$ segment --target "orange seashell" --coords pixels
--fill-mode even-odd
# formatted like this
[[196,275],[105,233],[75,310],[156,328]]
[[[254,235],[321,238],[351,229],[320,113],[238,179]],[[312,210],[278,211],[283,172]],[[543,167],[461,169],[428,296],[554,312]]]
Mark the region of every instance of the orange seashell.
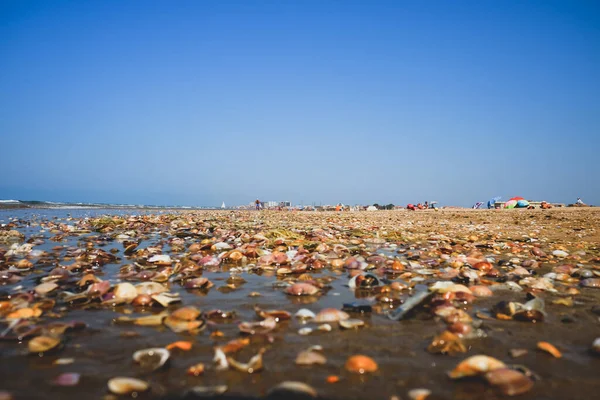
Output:
[[473,267],[475,269],[486,272],[490,271],[493,267],[491,263],[486,261],[481,261],[474,264]]
[[194,307],[181,307],[173,312],[171,315],[174,319],[175,318],[185,321],[192,321],[196,319],[200,316],[201,312],[197,309]]
[[6,318],[9,319],[26,319],[31,318],[36,316],[36,310],[40,312],[37,316],[41,315],[41,311],[39,309],[27,308],[21,308],[8,314]]
[[192,343],[188,341],[176,341],[166,346],[166,350],[171,350],[175,348],[177,348],[184,351],[190,351],[192,347]]
[[204,374],[205,366],[203,363],[200,363],[189,367],[187,371],[188,375],[197,376]]
[[547,342],[541,341],[537,343],[537,348],[550,354],[556,358],[560,358],[562,357],[562,353],[553,345]]
[[228,343],[221,347],[221,350],[226,354],[235,353],[242,349],[250,344],[250,339],[248,338],[242,338],[240,339],[236,339],[228,342]]
[[335,383],[339,382],[340,378],[338,376],[334,375],[331,375],[327,377],[326,380],[327,383]]
[[346,369],[351,372],[363,374],[369,372],[373,372],[377,371],[378,367],[377,363],[371,358],[367,356],[363,355],[356,355],[349,357],[345,365]]

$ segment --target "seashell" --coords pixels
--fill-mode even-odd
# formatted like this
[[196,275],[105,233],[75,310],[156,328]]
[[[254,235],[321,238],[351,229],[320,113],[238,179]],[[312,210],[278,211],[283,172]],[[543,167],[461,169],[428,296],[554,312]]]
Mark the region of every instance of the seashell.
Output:
[[230,357],[227,357],[227,361],[231,367],[239,371],[244,372],[251,374],[255,372],[259,372],[263,367],[263,360],[262,355],[265,353],[266,349],[262,347],[257,354],[250,359],[248,363],[241,363]]
[[215,354],[213,360],[213,362],[217,364],[215,368],[217,369],[215,370],[226,370],[229,368],[229,364],[227,360],[227,358],[224,352],[221,348],[217,347],[215,349]]
[[201,315],[201,311],[194,307],[189,306],[187,307],[182,307],[174,311],[171,315],[171,317],[179,319],[185,321],[191,321],[196,319]]
[[117,394],[129,394],[147,391],[150,385],[146,382],[138,379],[126,377],[116,377],[108,380],[108,387],[111,392]]
[[55,365],[67,365],[71,364],[76,360],[73,358],[58,358],[60,359],[56,359],[53,363]]
[[456,292],[464,292],[472,294],[471,290],[465,286],[460,284],[456,284],[450,281],[438,281],[428,289],[439,293]]
[[203,330],[206,326],[205,321],[201,320],[187,321],[172,317],[173,316],[167,316],[162,323],[166,326],[174,332],[177,333]]
[[160,312],[162,313],[157,314],[140,317],[137,318],[133,320],[133,321],[135,325],[146,326],[158,326],[163,324],[163,320],[169,315],[165,312]]
[[135,306],[148,306],[152,304],[153,300],[150,295],[143,294],[139,294],[141,295],[137,295],[132,301],[131,304]]
[[48,282],[37,285],[34,290],[38,295],[43,296],[57,288],[59,288],[57,284],[53,282]]
[[408,391],[408,397],[412,400],[425,400],[431,393],[432,392],[428,389],[422,388],[418,388],[416,389],[412,389]]
[[367,356],[363,355],[355,355],[348,358],[345,365],[346,370],[356,373],[362,374],[377,371],[378,367],[377,363],[371,358]]
[[500,368],[486,373],[485,378],[489,384],[498,388],[504,395],[511,396],[522,394],[530,390],[533,386],[534,382],[524,374],[518,371],[506,368]]
[[154,263],[153,264],[166,266],[172,264],[172,260],[170,256],[162,254],[158,254],[151,257],[146,260],[150,263]]
[[291,318],[291,314],[288,312],[284,310],[269,310],[265,311],[260,309],[259,307],[255,307],[255,311],[258,316],[265,319],[270,317],[275,318],[276,322],[279,322],[284,320],[288,320]]
[[211,281],[204,277],[197,277],[199,278],[194,278],[186,281],[184,285],[183,284],[184,288],[189,289],[208,289],[214,286],[214,285]]
[[326,363],[327,359],[321,354],[317,352],[313,351],[301,351],[297,356],[295,362],[298,365],[308,365],[319,364],[321,365]]
[[267,397],[282,398],[288,398],[286,397],[294,398],[299,395],[302,396],[314,397],[315,398],[318,396],[317,391],[309,385],[302,382],[290,381],[285,381],[268,390]]
[[225,385],[219,385],[217,386],[198,386],[192,387],[188,392],[194,395],[192,396],[199,397],[212,398],[220,395],[226,392],[229,388]]
[[143,282],[135,285],[136,290],[138,294],[142,294],[151,295],[163,293],[167,291],[167,288],[163,285],[159,283],[155,282]]
[[319,292],[318,288],[309,283],[302,282],[300,283],[296,283],[290,286],[285,290],[286,294],[296,296],[308,296],[317,294]]
[[191,350],[192,346],[192,342],[186,341],[178,341],[171,343],[164,347],[169,351],[176,348],[184,351],[188,351]]
[[543,251],[538,247],[533,247],[531,250],[531,254],[537,257],[545,257],[547,256],[545,252]]
[[51,350],[57,347],[61,343],[60,339],[54,337],[46,336],[38,336],[28,341],[28,348],[30,353],[43,353]]
[[542,341],[541,341],[537,343],[537,348],[550,354],[554,357],[557,358],[561,358],[562,354],[555,346],[550,343]]
[[345,319],[347,320],[342,320],[338,321],[340,327],[344,329],[356,329],[365,325],[364,321],[359,319]]
[[75,386],[79,383],[81,374],[77,373],[63,373],[53,380],[53,384],[60,386]]
[[582,280],[580,283],[581,286],[585,287],[596,288],[600,288],[600,278],[589,278]]
[[308,309],[304,308],[297,311],[294,316],[299,319],[304,320],[314,319],[316,317],[315,313]]
[[465,353],[467,350],[466,346],[463,344],[461,339],[455,334],[449,331],[444,331],[433,339],[432,343],[428,346],[427,350],[431,353],[435,353],[448,354],[452,355],[458,353]]
[[190,375],[195,376],[199,376],[203,374],[205,369],[205,365],[203,363],[199,363],[189,367],[187,370],[187,374]]
[[350,279],[348,283],[349,289],[365,288],[364,289],[375,287],[379,285],[379,279],[373,274],[366,273],[362,274],[356,275]]
[[554,250],[552,253],[555,257],[564,258],[568,256],[569,254],[566,252],[562,250]]
[[351,317],[345,312],[337,309],[331,308],[326,308],[319,312],[315,317],[315,322],[320,323],[331,322],[335,322],[349,319]]
[[90,285],[88,288],[87,293],[88,296],[102,296],[108,292],[110,288],[110,282],[108,281],[100,281]]
[[168,360],[170,356],[169,350],[162,348],[150,348],[137,351],[133,354],[133,360],[144,368],[149,369],[153,371],[158,369],[162,367]]
[[592,350],[596,355],[600,355],[600,337],[599,337],[595,339],[592,345]]
[[131,302],[136,296],[137,298],[138,293],[135,287],[130,283],[120,283],[115,286],[113,292],[116,298],[123,299],[127,301],[127,302]]
[[476,297],[489,297],[493,295],[493,294],[492,290],[488,287],[483,285],[474,285],[469,288],[472,294]]
[[181,300],[178,294],[174,294],[166,292],[165,293],[157,294],[151,296],[153,300],[154,300],[160,304],[164,307],[168,307],[169,304],[182,301]]
[[332,329],[331,325],[327,324],[321,324],[317,329],[321,331],[330,332]]
[[243,333],[252,335],[257,334],[264,334],[269,332],[275,329],[277,322],[276,318],[269,317],[264,320],[259,322],[243,322],[238,325],[239,330]]
[[250,339],[248,338],[241,338],[239,339],[235,339],[228,342],[228,343],[221,347],[222,351],[226,354],[228,354],[235,353],[239,351],[250,344]]
[[484,355],[476,355],[468,358],[459,363],[448,375],[453,379],[462,378],[464,377],[481,375],[494,370],[502,368],[506,368],[506,365],[502,362],[494,358]]
[[311,334],[313,331],[313,329],[308,327],[306,327],[299,329],[298,332],[299,335],[303,335],[303,336]]

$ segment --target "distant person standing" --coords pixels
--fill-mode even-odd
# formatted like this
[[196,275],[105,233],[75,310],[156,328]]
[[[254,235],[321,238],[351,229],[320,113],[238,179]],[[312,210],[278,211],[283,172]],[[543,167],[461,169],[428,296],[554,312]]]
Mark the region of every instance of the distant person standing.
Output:
[[257,198],[255,202],[256,210],[260,210],[261,206],[260,200],[258,199]]

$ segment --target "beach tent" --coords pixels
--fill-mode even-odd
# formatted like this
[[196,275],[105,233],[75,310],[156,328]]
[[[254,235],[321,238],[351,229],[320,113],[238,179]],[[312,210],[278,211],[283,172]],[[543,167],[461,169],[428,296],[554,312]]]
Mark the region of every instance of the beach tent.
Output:
[[471,208],[476,209],[480,209],[481,207],[484,203],[482,202],[478,202]]
[[511,209],[516,207],[518,200],[515,200],[511,199],[504,204],[504,208],[507,209]]
[[527,208],[529,206],[529,202],[528,201],[523,199],[524,200],[518,200],[517,203],[516,208]]

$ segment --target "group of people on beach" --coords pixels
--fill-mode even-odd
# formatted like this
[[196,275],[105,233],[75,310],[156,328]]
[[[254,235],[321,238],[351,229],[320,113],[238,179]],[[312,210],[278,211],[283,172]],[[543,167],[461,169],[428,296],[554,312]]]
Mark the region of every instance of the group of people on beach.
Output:
[[406,208],[413,211],[426,209],[433,208],[433,205],[430,205],[428,201],[423,202],[425,203],[419,203],[416,205],[412,204],[408,204]]

